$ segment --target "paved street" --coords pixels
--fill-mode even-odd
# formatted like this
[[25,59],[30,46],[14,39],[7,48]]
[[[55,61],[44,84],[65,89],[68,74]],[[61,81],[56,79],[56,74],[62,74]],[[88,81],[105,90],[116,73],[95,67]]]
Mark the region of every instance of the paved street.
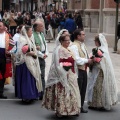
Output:
[[[54,112],[49,111],[41,107],[41,101],[37,101],[32,104],[28,105],[22,104],[21,101],[14,97],[14,88],[11,83],[11,85],[6,85],[5,88],[5,95],[9,96],[8,97],[8,100],[0,100],[0,120],[57,120],[59,119],[55,117]],[[63,119],[68,120],[66,119],[75,120],[120,120],[120,102],[119,104],[112,108],[112,110],[108,112],[106,111],[98,111],[88,110],[90,111],[86,114],[82,113],[79,117],[67,117]],[[120,56],[119,54],[111,53],[113,52],[113,48],[109,48],[110,53],[114,68],[115,72],[115,74],[117,82],[119,94],[119,103],[120,101],[120,64],[119,59],[120,61]],[[46,60],[46,79],[47,77],[51,61],[52,53],[54,46],[55,46],[53,41],[50,43],[48,43],[48,47],[50,54],[49,52],[49,56]],[[94,34],[86,34],[86,40],[85,42],[87,46],[89,54],[91,51],[91,50],[94,46]],[[87,108],[87,104],[85,104],[86,109]]]
[[[14,100],[6,101],[6,100],[4,101],[0,101],[0,120],[58,120],[61,118],[57,118],[54,114],[54,112],[49,111],[45,109],[41,108],[41,102],[38,101],[30,105],[25,105],[21,104],[21,102],[16,100],[12,101]],[[87,114],[81,113],[79,117],[67,117],[62,119],[65,120],[120,120],[120,114],[119,116],[120,110],[120,105],[115,106],[112,110],[108,112],[104,111],[97,111],[89,110],[89,114],[88,112]]]

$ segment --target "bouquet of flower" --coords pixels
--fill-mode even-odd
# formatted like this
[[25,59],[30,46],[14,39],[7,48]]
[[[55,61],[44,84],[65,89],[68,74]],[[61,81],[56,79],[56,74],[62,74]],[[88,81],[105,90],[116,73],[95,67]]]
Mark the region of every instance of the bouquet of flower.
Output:
[[70,71],[69,70],[72,66],[73,65],[69,62],[61,62],[60,64],[66,71]]
[[[29,46],[27,44],[23,46],[22,49],[23,54],[25,54],[29,52],[30,52],[30,50]],[[31,57],[35,58],[33,59],[36,59],[38,57],[35,55]],[[34,50],[32,49],[31,49],[32,52]]]
[[93,48],[92,51],[92,56],[90,56],[91,60],[92,58],[94,62],[99,63],[102,59],[103,55],[103,51],[97,48]]
[[[93,62],[96,63],[100,63],[100,62],[102,59],[103,55],[103,51],[97,48],[93,48],[92,50],[92,54],[90,56],[91,59],[93,59]],[[93,66],[94,65],[90,65],[89,67],[91,71],[93,67]]]

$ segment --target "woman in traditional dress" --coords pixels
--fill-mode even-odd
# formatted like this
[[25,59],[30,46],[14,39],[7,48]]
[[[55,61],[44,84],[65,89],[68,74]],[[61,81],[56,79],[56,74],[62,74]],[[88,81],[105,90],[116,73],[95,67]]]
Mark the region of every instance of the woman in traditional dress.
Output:
[[14,87],[15,81],[15,67],[16,67],[15,63],[16,59],[16,55],[19,45],[19,41],[21,34],[21,30],[23,26],[24,25],[21,25],[17,27],[16,31],[17,31],[15,35],[13,36],[13,40],[15,44],[15,45],[11,51],[12,59],[12,71],[13,75],[12,76],[12,81]]
[[[36,56],[36,47],[34,41],[34,39],[32,33],[32,28],[28,26],[23,26],[22,30],[21,31],[21,35],[19,41],[19,46],[16,55],[16,62],[15,79],[15,93],[16,97],[20,98],[21,99],[26,102],[32,101],[34,99],[38,99],[39,95],[39,91],[40,93],[42,90],[41,76],[38,59]],[[28,50],[26,49],[29,48]]]
[[4,77],[6,78],[5,83],[6,84],[10,84],[11,82],[12,73],[12,69],[11,56],[11,51],[15,45],[15,44],[10,33],[9,32],[9,26],[6,24],[5,23],[6,28],[5,26],[6,32],[9,36],[9,46],[7,54],[8,53],[7,55],[6,53],[6,71]]
[[115,78],[113,66],[111,60],[108,49],[108,45],[104,35],[100,34],[99,35],[95,37],[95,44],[99,50],[100,49],[103,53],[103,56],[101,61],[98,63],[93,63],[92,70],[90,71],[88,83],[88,102],[89,108],[94,109],[102,109],[110,110],[113,104],[114,106],[117,102],[117,91],[116,80]]
[[49,23],[48,28],[47,30],[46,28],[47,35],[46,33],[46,38],[48,41],[49,44],[51,39],[52,41],[53,37],[53,34],[51,25]]
[[[44,96],[42,105],[47,109],[49,109],[55,111],[57,116],[59,117],[63,116],[78,115],[79,115],[80,111],[80,107],[81,107],[80,103],[81,103],[80,95],[79,91],[75,69],[75,64],[74,57],[72,53],[68,48],[68,47],[70,43],[70,37],[67,30],[63,29],[58,35],[56,42],[56,46],[52,57],[52,61],[49,73],[48,78],[46,85],[46,88]],[[59,64],[63,62],[70,62],[72,65],[71,69],[68,70],[70,71],[65,71],[63,67]]]
[[5,24],[9,25],[9,17],[7,12],[5,12],[2,20]]

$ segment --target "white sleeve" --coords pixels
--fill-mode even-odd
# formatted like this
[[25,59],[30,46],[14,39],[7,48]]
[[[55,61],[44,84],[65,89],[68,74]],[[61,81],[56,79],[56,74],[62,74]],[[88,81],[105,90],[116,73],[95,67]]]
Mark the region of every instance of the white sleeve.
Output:
[[18,42],[20,37],[15,34],[13,37],[14,42],[15,42],[16,44],[17,40]]
[[76,45],[72,45],[70,48],[73,53],[74,53],[75,59],[77,65],[83,65],[87,63],[88,63],[88,59],[84,58],[82,58],[79,56],[79,52],[77,46]]
[[37,53],[38,57],[43,58],[44,56],[44,55],[41,51],[37,51]]
[[[43,58],[44,57],[44,53],[42,53],[42,52],[37,50],[37,53],[38,57]],[[48,56],[49,53],[47,47],[47,43],[46,46],[46,50],[45,54]]]
[[46,51],[45,53],[48,57],[48,53],[49,55],[47,44],[45,40],[46,47]]
[[16,44],[10,51],[11,55],[12,54],[16,51],[17,48],[16,47]]

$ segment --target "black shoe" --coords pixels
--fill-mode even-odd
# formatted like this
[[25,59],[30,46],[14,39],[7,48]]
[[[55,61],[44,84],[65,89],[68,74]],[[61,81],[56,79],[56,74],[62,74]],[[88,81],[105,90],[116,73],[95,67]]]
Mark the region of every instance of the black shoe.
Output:
[[7,99],[7,96],[1,95],[0,94],[0,99]]
[[56,117],[60,118],[64,117],[63,116],[57,113],[56,112]]
[[88,113],[88,111],[83,109],[82,107],[81,109],[81,113]]
[[97,108],[89,106],[88,109],[96,110],[95,109]]
[[103,107],[98,108],[99,111],[105,111],[107,110]]
[[40,95],[39,100],[43,100],[43,96],[41,96]]

